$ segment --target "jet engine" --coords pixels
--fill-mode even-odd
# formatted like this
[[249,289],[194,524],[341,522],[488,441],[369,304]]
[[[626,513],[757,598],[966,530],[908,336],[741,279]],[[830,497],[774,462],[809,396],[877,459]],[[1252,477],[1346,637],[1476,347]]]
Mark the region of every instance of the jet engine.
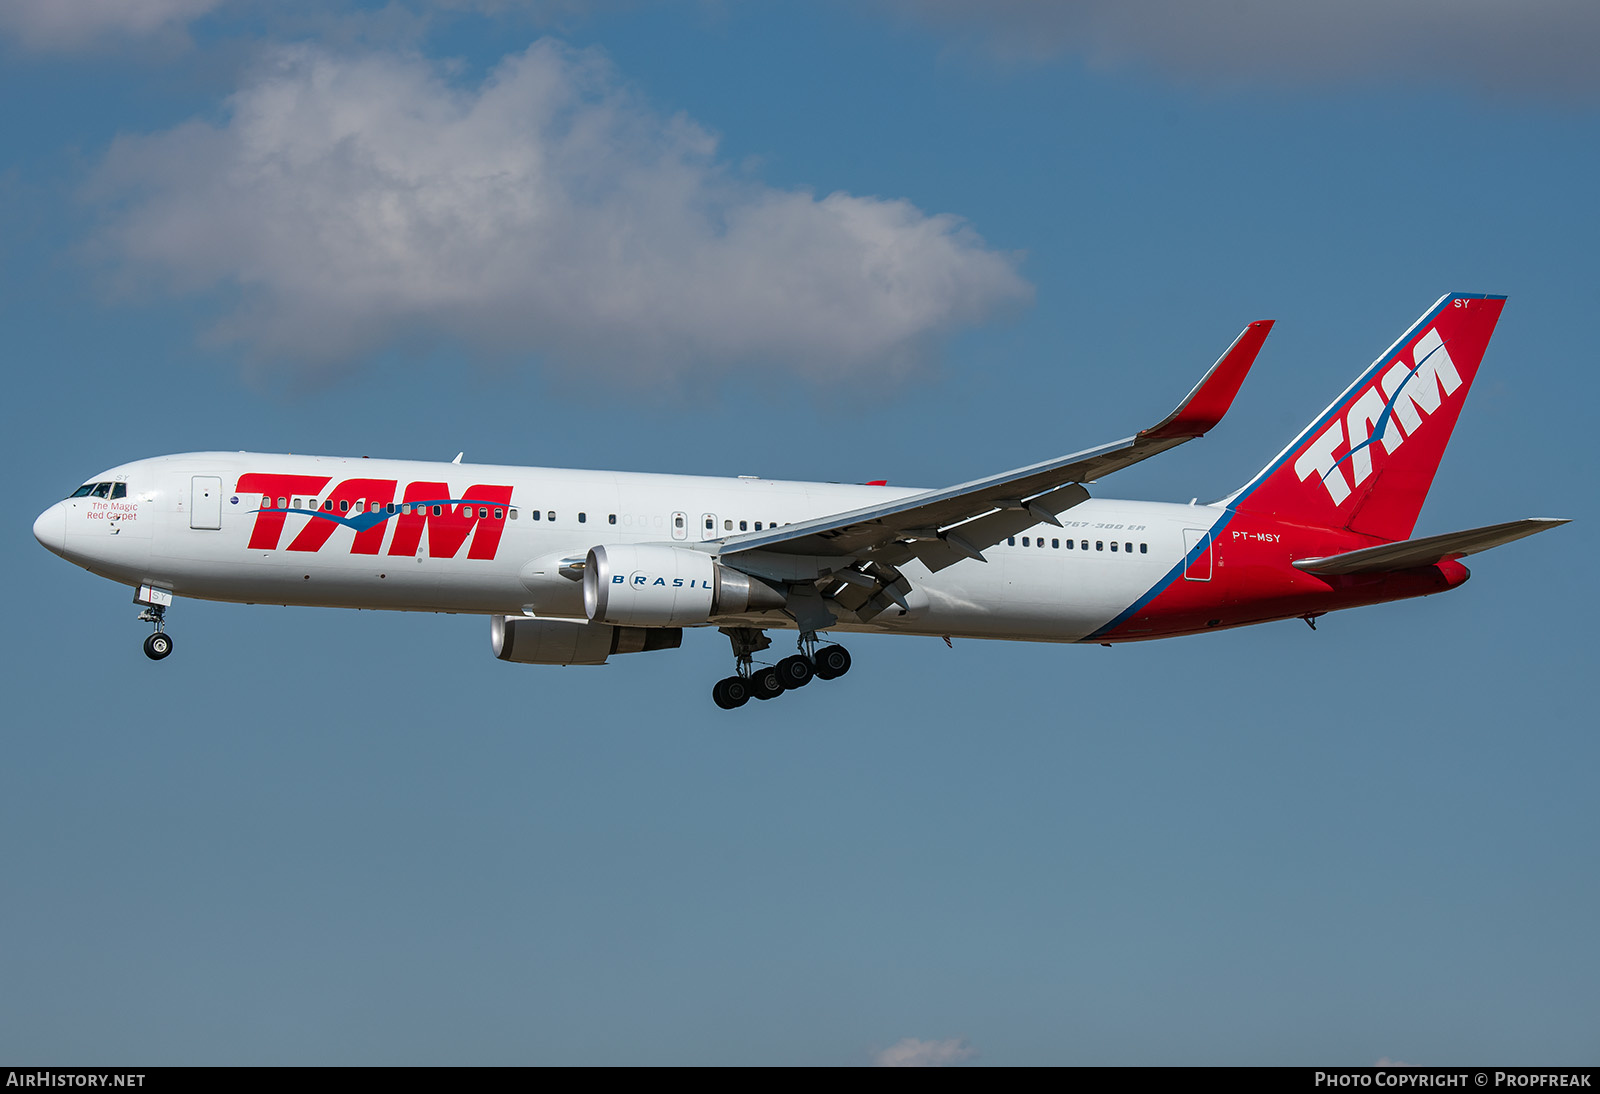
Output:
[[509,662],[559,665],[604,664],[610,654],[616,654],[678,648],[682,640],[682,628],[619,627],[596,623],[582,623],[496,615],[491,620],[491,644],[496,657]]
[[590,549],[584,573],[584,600],[587,616],[594,622],[652,627],[703,624],[715,617],[782,608],[786,602],[785,594],[764,582],[723,565],[711,555],[691,549],[656,545],[603,545]]

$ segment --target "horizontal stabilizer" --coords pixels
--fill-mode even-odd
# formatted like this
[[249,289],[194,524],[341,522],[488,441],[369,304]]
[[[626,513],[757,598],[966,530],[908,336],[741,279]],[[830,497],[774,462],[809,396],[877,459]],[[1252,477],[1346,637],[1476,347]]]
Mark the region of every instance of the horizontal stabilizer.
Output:
[[1566,518],[1528,518],[1497,525],[1381,545],[1326,557],[1297,560],[1292,564],[1298,569],[1316,574],[1345,575],[1394,571],[1429,566],[1442,561],[1480,552],[1568,523]]

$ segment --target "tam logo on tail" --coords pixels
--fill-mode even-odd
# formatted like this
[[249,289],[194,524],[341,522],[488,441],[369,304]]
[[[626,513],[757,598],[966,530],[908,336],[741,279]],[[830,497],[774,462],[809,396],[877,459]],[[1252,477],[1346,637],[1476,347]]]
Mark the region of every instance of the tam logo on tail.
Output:
[[[1381,444],[1386,453],[1395,453],[1407,435],[1416,431],[1425,417],[1439,410],[1444,398],[1462,388],[1462,380],[1436,329],[1431,329],[1418,340],[1413,350],[1416,363],[1409,366],[1399,360],[1353,402],[1344,420],[1335,419],[1331,426],[1308,446],[1293,466],[1302,482],[1315,476],[1325,487],[1336,507],[1351,495],[1352,488],[1365,482],[1372,473],[1371,445]],[[1348,444],[1348,451],[1340,458],[1334,454]]]
[[1454,293],[1441,299],[1290,445],[1227,504],[1242,511],[1260,512],[1298,523],[1349,530],[1390,541],[1409,537],[1504,304],[1504,297]]

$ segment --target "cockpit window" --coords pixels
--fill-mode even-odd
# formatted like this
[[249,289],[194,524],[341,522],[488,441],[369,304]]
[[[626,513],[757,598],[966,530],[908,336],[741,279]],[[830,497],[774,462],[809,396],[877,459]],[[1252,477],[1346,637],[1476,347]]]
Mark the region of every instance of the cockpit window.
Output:
[[112,499],[121,499],[127,496],[126,482],[100,482],[84,484],[69,495],[69,499],[89,497]]

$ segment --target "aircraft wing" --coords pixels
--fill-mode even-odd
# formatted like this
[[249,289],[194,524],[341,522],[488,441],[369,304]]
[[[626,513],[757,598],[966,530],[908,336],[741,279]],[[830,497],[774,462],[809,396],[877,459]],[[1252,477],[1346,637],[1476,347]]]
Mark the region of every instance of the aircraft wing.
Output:
[[1497,525],[1380,545],[1326,557],[1296,560],[1293,564],[1298,569],[1316,574],[1343,575],[1384,572],[1434,565],[1440,561],[1483,551],[1568,523],[1568,518],[1527,518]]
[[1182,402],[1163,421],[1129,438],[1000,474],[859,509],[718,541],[715,549],[728,563],[740,568],[740,557],[754,552],[777,552],[788,555],[876,557],[891,565],[917,555],[935,570],[967,556],[982,559],[981,551],[1020,530],[1044,522],[1059,524],[1055,516],[1089,497],[1080,483],[1091,482],[1204,434],[1223,419],[1273,323],[1259,320],[1246,327]]

